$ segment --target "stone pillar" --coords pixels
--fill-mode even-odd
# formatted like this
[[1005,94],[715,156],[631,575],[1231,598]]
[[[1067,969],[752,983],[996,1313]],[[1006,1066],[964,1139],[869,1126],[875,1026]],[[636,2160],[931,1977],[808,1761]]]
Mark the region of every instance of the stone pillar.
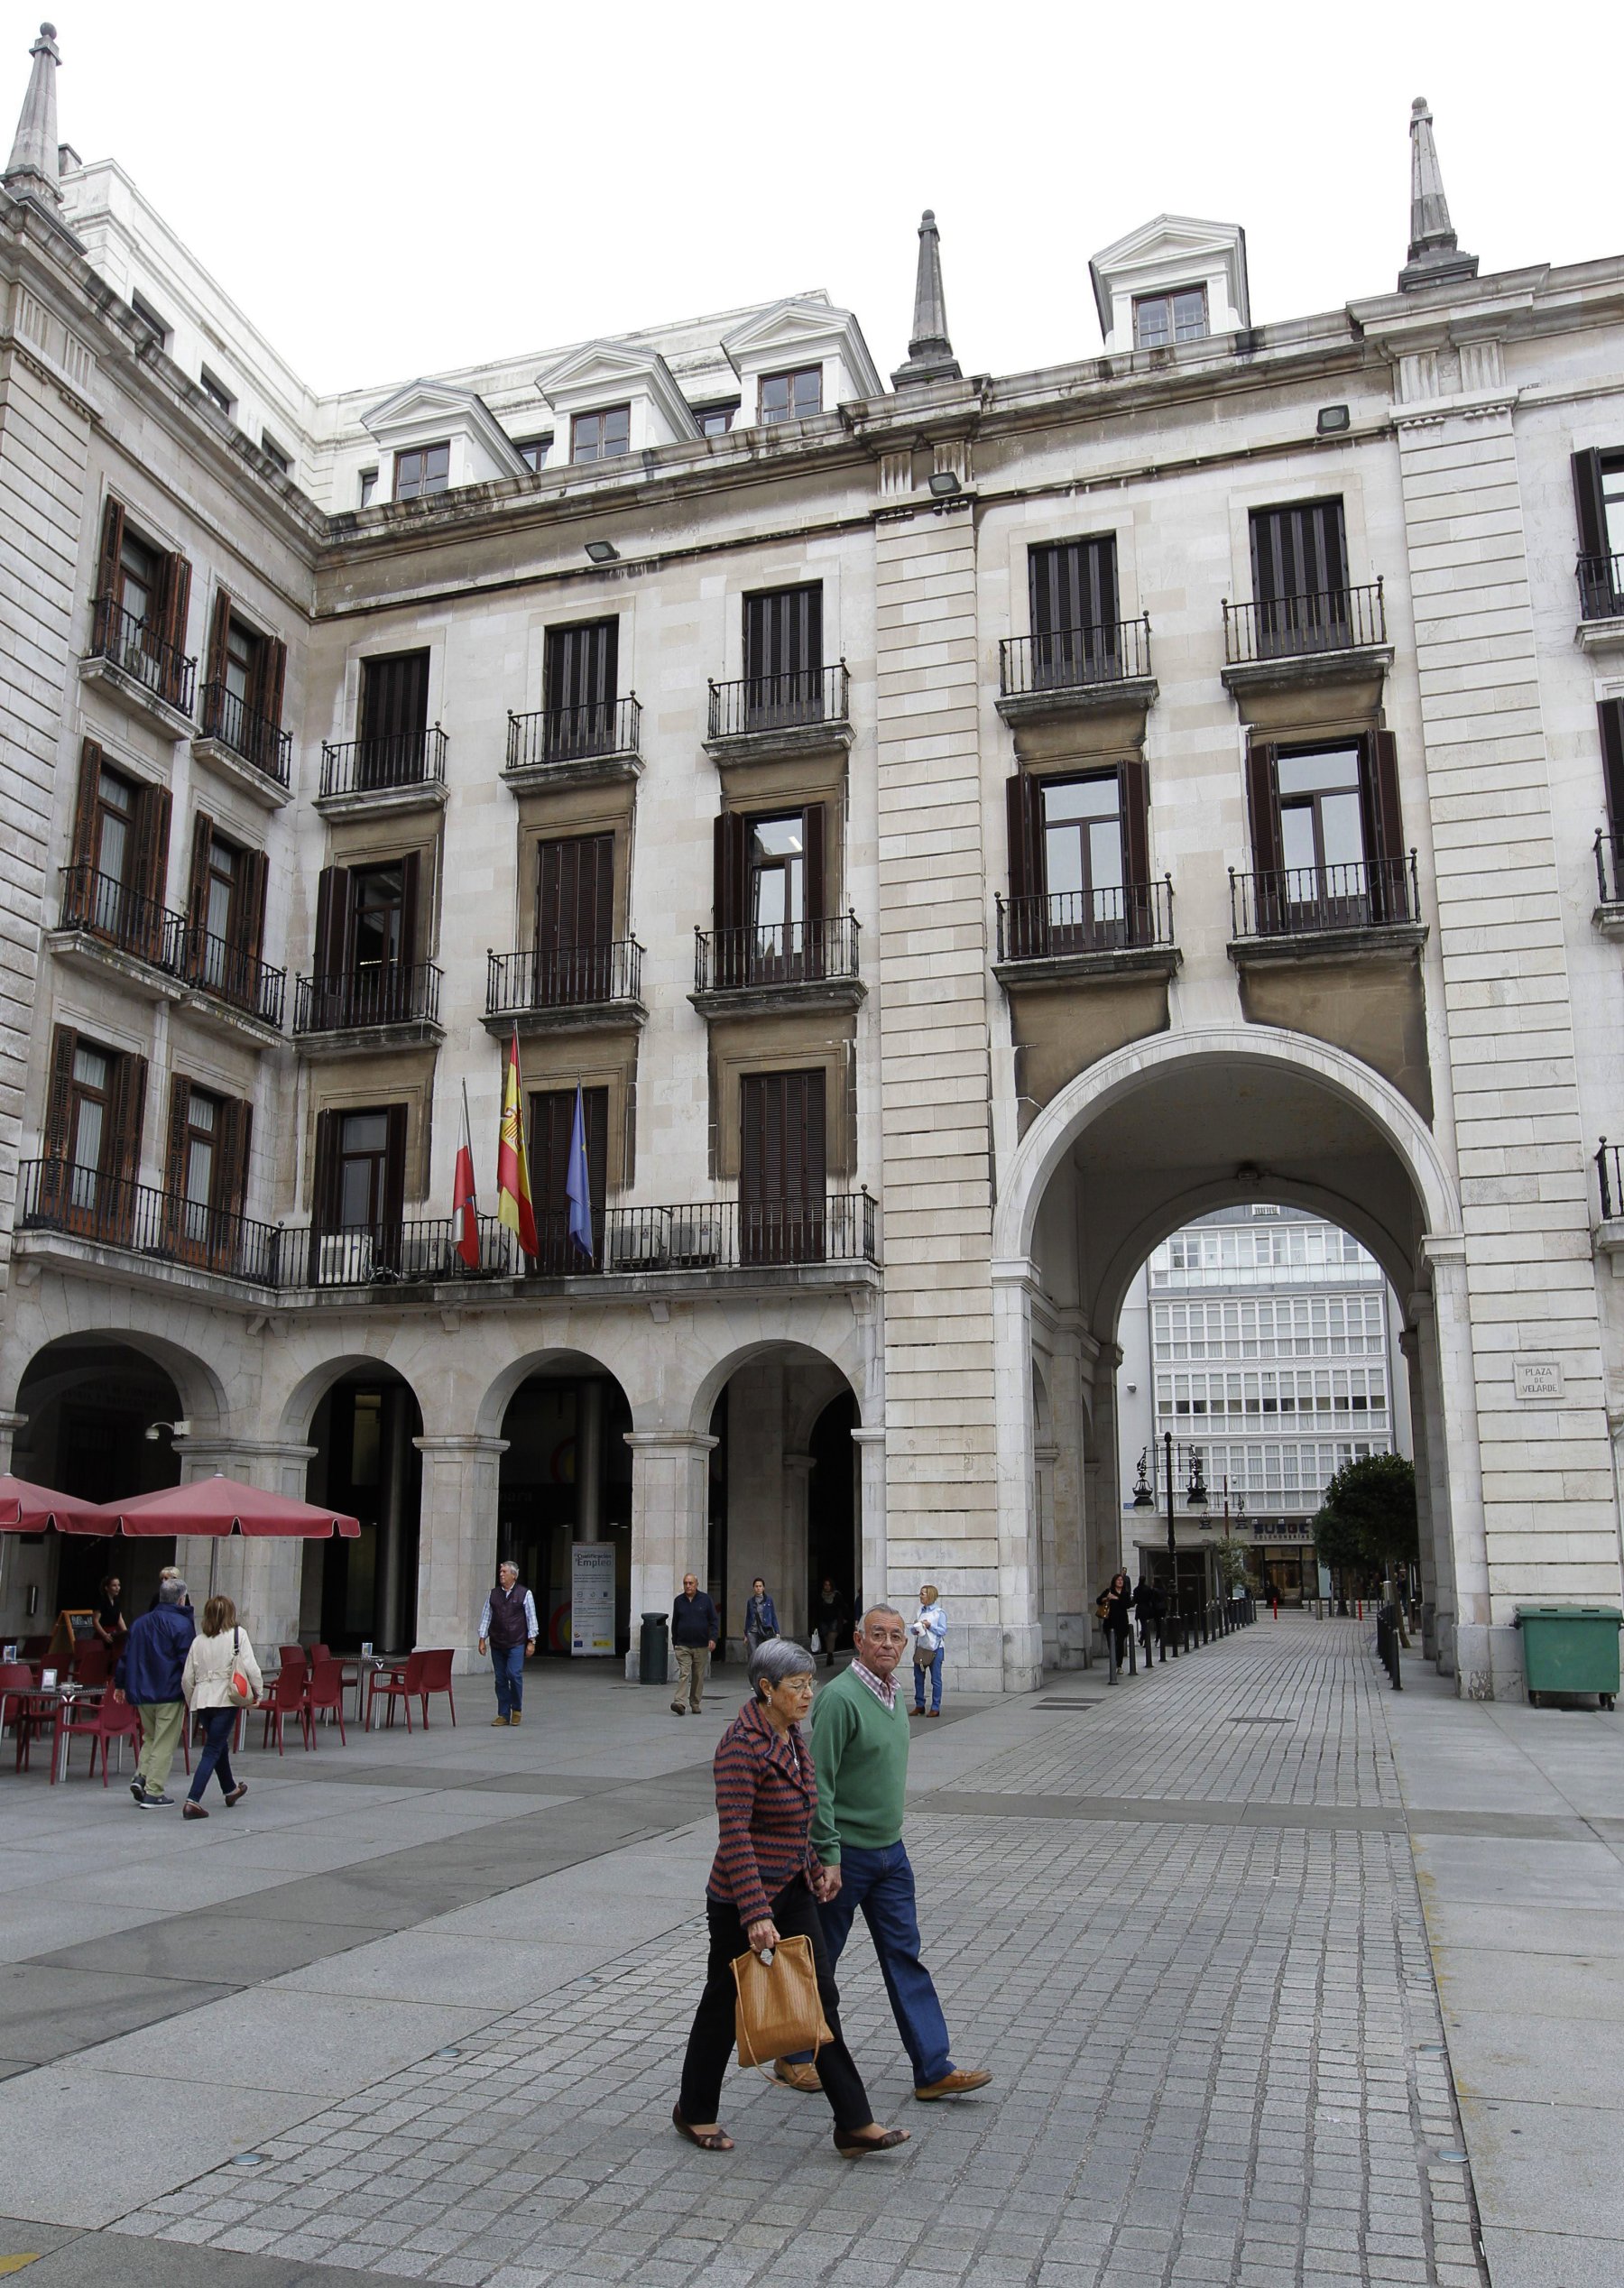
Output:
[[[806,1621],[805,1509],[801,1513],[802,1534],[798,1541],[789,1537],[784,1464],[785,1370],[781,1357],[769,1356],[751,1361],[737,1370],[729,1386],[726,1467],[726,1574],[716,1589],[725,1630],[742,1646],[744,1609],[753,1575],[761,1574],[774,1598],[781,1628],[787,1636],[804,1636]],[[703,1561],[696,1568],[705,1579]]]
[[1076,1609],[1085,1641],[1091,1641],[1094,1628],[1092,1610],[1094,1598],[1119,1567],[1130,1565],[1129,1555],[1123,1548],[1117,1376],[1125,1354],[1119,1345],[1102,1342],[1093,1363],[1092,1420],[1093,1452],[1090,1457],[1091,1510],[1087,1550],[1087,1574]]
[[[209,1595],[218,1593],[231,1597],[257,1651],[297,1639],[304,1540],[292,1538],[251,1538],[236,1535],[220,1537],[199,1536],[177,1538],[175,1561],[186,1579],[198,1612]],[[300,1444],[206,1440],[183,1437],[174,1441],[184,1484],[221,1473],[271,1492],[288,1493],[287,1476],[295,1472],[299,1482],[292,1498],[302,1499],[302,1472],[315,1448]]]
[[[1049,1480],[1056,1561],[1053,1625],[1057,1661],[1062,1668],[1088,1665],[1091,1628],[1087,1584],[1091,1576],[1090,1528],[1093,1499],[1088,1474],[1094,1434],[1087,1422],[1083,1378],[1092,1344],[1075,1311],[1059,1315],[1053,1337],[1049,1393],[1056,1455]],[[1046,1610],[1046,1647],[1050,1619]]]
[[397,1652],[407,1648],[404,1618],[406,1507],[410,1478],[410,1417],[414,1402],[405,1385],[394,1382],[383,1389],[381,1429],[382,1469],[374,1601],[373,1632],[381,1651]]
[[[809,1634],[808,1621],[809,1490],[817,1459],[809,1453],[784,1451],[781,1457],[780,1537],[780,1571],[788,1601],[777,1607],[784,1631],[804,1641]],[[842,1591],[854,1597],[857,1584],[842,1582]]]
[[1029,1259],[992,1263],[992,1286],[997,1333],[995,1396],[999,1435],[997,1450],[998,1528],[997,1567],[1001,1659],[998,1678],[967,1688],[1033,1692],[1042,1681],[1042,1652],[1038,1562],[1033,1515],[1034,1449],[1030,1311],[1038,1275]]
[[1427,1347],[1436,1355],[1437,1450],[1448,1487],[1450,1571],[1453,1591],[1453,1647],[1458,1691],[1463,1698],[1493,1698],[1489,1573],[1476,1385],[1464,1240],[1426,1237],[1421,1245],[1432,1269],[1434,1342],[1422,1349],[1425,1373]]
[[416,1643],[424,1648],[452,1648],[457,1674],[467,1673],[476,1665],[477,1624],[485,1597],[494,1580],[498,1527],[499,1461],[509,1442],[474,1435],[418,1436],[412,1442],[423,1458],[419,1545]]
[[[708,1457],[717,1440],[708,1434],[636,1430],[624,1435],[633,1457],[632,1515],[629,1679],[636,1677],[642,1613],[659,1611],[668,1619],[685,1573],[692,1572],[703,1582],[706,1576]],[[675,1675],[674,1660],[668,1663],[669,1677]]]
[[[1407,1326],[1398,1335],[1398,1349],[1406,1362],[1409,1396],[1409,1416],[1416,1480],[1418,1537],[1418,1562],[1422,1595],[1422,1649],[1425,1658],[1437,1659],[1438,1570],[1437,1543],[1447,1527],[1435,1513],[1430,1465],[1424,1383],[1420,1360],[1421,1336],[1416,1326]],[[1397,1398],[1392,1393],[1393,1421],[1397,1428]]]
[[851,1434],[858,1461],[861,1563],[861,1580],[854,1587],[854,1607],[861,1608],[889,1598],[885,1502],[885,1428],[855,1427]]
[[590,1378],[578,1385],[575,1467],[577,1504],[575,1539],[589,1545],[601,1538],[603,1481],[603,1432],[604,1385],[601,1378]]
[[10,1472],[12,1465],[13,1444],[17,1432],[26,1427],[30,1417],[26,1414],[0,1411],[0,1472]]

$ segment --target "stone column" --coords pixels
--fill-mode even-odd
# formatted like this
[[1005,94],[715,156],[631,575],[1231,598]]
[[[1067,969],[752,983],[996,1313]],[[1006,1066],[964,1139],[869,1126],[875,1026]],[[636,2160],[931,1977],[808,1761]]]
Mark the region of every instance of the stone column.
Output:
[[1117,1569],[1130,1562],[1123,1547],[1117,1376],[1125,1355],[1119,1345],[1102,1342],[1093,1364],[1092,1423],[1093,1452],[1090,1457],[1091,1512],[1088,1547],[1088,1571],[1075,1610],[1084,1643],[1091,1641],[1094,1627],[1092,1610],[1093,1598]]
[[[297,1639],[304,1540],[292,1538],[251,1538],[235,1535],[220,1537],[199,1536],[177,1538],[175,1561],[186,1579],[199,1613],[208,1596],[217,1593],[231,1597],[257,1651]],[[203,1440],[183,1437],[174,1441],[183,1483],[189,1484],[220,1473],[270,1492],[286,1493],[291,1472],[298,1481],[291,1498],[302,1499],[302,1472],[315,1449],[309,1445],[268,1442]]]
[[27,1414],[0,1411],[0,1471],[10,1472],[12,1465],[13,1445],[16,1434],[26,1426],[30,1418]]
[[1029,1259],[993,1262],[992,1282],[995,1327],[995,1398],[999,1435],[997,1450],[998,1533],[997,1557],[1001,1659],[998,1678],[969,1686],[973,1689],[1036,1690],[1042,1678],[1042,1652],[1038,1562],[1033,1515],[1034,1446],[1030,1311],[1038,1277]]
[[[804,1638],[808,1633],[809,1490],[817,1459],[809,1453],[785,1451],[781,1457],[781,1482],[780,1570],[788,1602],[779,1602],[780,1619],[787,1633]],[[853,1582],[850,1592],[855,1596],[856,1584]]]
[[[703,1582],[707,1573],[707,1523],[708,1455],[718,1441],[708,1434],[634,1430],[624,1435],[633,1457],[632,1515],[629,1679],[637,1677],[640,1635],[643,1612],[660,1612],[668,1619],[685,1573],[693,1572]],[[675,1661],[668,1661],[668,1680],[675,1674]]]
[[[1463,1697],[1482,1699],[1493,1697],[1489,1574],[1475,1371],[1464,1240],[1426,1237],[1421,1245],[1432,1269],[1434,1342],[1421,1346],[1424,1376],[1429,1349],[1436,1359],[1436,1451],[1448,1489],[1453,1655],[1458,1690]],[[1430,1412],[1435,1397],[1426,1393]]]
[[380,1650],[393,1652],[406,1649],[404,1619],[406,1506],[410,1474],[410,1420],[413,1401],[405,1385],[393,1382],[383,1392],[381,1430],[382,1481],[377,1537],[373,1630]]
[[469,1673],[476,1665],[477,1624],[485,1597],[494,1579],[498,1527],[499,1461],[509,1442],[474,1435],[418,1436],[412,1442],[423,1458],[420,1521],[416,1643],[424,1648],[452,1648],[457,1674]]
[[1056,1456],[1050,1476],[1050,1499],[1056,1559],[1054,1629],[1057,1660],[1062,1668],[1088,1665],[1091,1627],[1087,1585],[1092,1574],[1090,1535],[1094,1497],[1090,1474],[1093,1434],[1086,1417],[1083,1378],[1093,1346],[1074,1310],[1058,1315],[1052,1343],[1049,1392]]
[[[1418,1526],[1418,1564],[1422,1591],[1422,1647],[1425,1658],[1437,1659],[1438,1572],[1437,1545],[1448,1528],[1435,1512],[1429,1453],[1425,1390],[1420,1358],[1421,1336],[1418,1328],[1407,1325],[1398,1335],[1398,1348],[1407,1364]],[[1394,1423],[1397,1427],[1396,1394],[1391,1398]]]
[[[725,1579],[718,1585],[724,1628],[734,1628],[742,1646],[743,1611],[753,1575],[762,1574],[774,1598],[781,1628],[788,1636],[804,1635],[806,1613],[804,1508],[800,1540],[791,1538],[784,1464],[785,1370],[781,1357],[753,1359],[738,1369],[729,1386],[726,1467],[727,1535]],[[697,1570],[705,1580],[704,1547]]]
[[861,1553],[861,1579],[855,1587],[854,1606],[861,1608],[890,1598],[885,1512],[885,1428],[855,1427],[851,1434],[858,1460]]
[[576,1448],[576,1540],[587,1544],[596,1543],[601,1537],[603,1461],[603,1431],[604,1385],[601,1378],[590,1378],[578,1385]]

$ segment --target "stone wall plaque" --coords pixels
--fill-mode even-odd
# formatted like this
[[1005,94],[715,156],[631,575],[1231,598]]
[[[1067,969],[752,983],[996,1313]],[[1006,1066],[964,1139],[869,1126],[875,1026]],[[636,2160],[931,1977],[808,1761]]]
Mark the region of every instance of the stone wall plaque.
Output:
[[1561,1400],[1564,1395],[1564,1370],[1558,1359],[1518,1357],[1513,1360],[1515,1393],[1518,1401],[1534,1403]]

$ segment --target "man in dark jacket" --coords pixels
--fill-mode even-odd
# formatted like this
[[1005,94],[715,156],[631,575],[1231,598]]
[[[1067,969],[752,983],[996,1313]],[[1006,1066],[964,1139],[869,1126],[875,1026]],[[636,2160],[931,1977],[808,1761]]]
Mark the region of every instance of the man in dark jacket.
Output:
[[687,1712],[700,1713],[708,1658],[721,1635],[720,1617],[709,1594],[699,1591],[697,1577],[690,1573],[684,1576],[682,1592],[674,1600],[671,1631],[678,1668],[677,1697],[671,1702],[672,1711],[680,1716]]
[[180,1679],[196,1630],[185,1582],[177,1576],[162,1580],[156,1609],[138,1617],[131,1628],[115,1673],[115,1697],[137,1704],[144,1737],[131,1792],[139,1808],[168,1808],[173,1800],[164,1792],[174,1756],[180,1740],[185,1711]]

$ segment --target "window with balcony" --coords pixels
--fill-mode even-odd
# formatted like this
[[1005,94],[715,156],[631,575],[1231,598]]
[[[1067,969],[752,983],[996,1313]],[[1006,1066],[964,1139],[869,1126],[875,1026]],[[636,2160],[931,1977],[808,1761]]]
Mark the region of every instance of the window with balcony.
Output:
[[531,1093],[529,1098],[529,1152],[540,1251],[534,1268],[542,1276],[563,1276],[603,1266],[609,1089],[600,1086],[582,1090],[583,1121],[594,1238],[591,1262],[569,1233],[567,1183],[576,1100],[575,1089]]
[[1040,689],[1071,688],[1114,678],[1121,673],[1118,591],[1115,535],[1106,535],[1035,548],[1028,553],[1031,639],[1030,687]]
[[334,867],[324,870],[318,881],[315,975],[302,983],[299,1030],[318,1031],[390,1025],[436,1018],[438,972],[419,956],[420,853],[413,851],[387,861],[352,868]]
[[614,752],[618,692],[618,619],[611,617],[547,629],[545,639],[543,678],[544,714],[544,761]]
[[1346,648],[1356,639],[1352,632],[1343,504],[1339,498],[1251,512],[1250,521],[1257,653],[1260,658]]
[[316,1116],[314,1145],[310,1280],[318,1286],[363,1283],[380,1270],[392,1270],[400,1261],[405,1186],[408,1107],[402,1102],[378,1106],[321,1110]]
[[1415,920],[1415,889],[1404,849],[1393,734],[1379,732],[1323,744],[1288,746],[1254,739],[1250,745],[1248,769],[1255,874],[1241,881],[1251,903],[1237,918],[1237,934],[1281,935]]
[[156,547],[129,525],[122,504],[110,499],[106,507],[92,631],[92,656],[106,659],[153,697],[186,714],[190,712],[195,663],[184,655],[189,606],[190,567],[185,556]]
[[[221,833],[211,818],[200,811],[195,816],[183,975],[204,990],[247,1011],[281,1021],[281,973],[265,972],[262,962],[268,866],[264,853],[236,844]],[[275,1014],[267,1004],[267,992],[274,982]]]
[[814,366],[763,375],[760,378],[758,420],[764,426],[811,417],[822,411],[822,366]]
[[1210,331],[1206,288],[1203,285],[1154,296],[1136,298],[1133,307],[1135,348],[1140,349],[1158,348],[1205,338]]
[[571,428],[571,463],[583,464],[623,456],[630,450],[630,404],[573,415]]
[[1166,941],[1171,924],[1149,880],[1148,785],[1143,761],[1136,757],[1084,774],[1039,778],[1020,772],[1009,781],[1010,899],[1001,916],[1001,958],[1014,962],[1112,952]]
[[826,813],[823,804],[759,813],[726,811],[719,815],[715,827],[715,931],[706,983],[720,990],[809,982],[828,973],[830,951],[825,862]]
[[741,1150],[739,1188],[740,1261],[752,1266],[819,1261],[825,1255],[826,1185],[826,1075],[820,1067],[806,1070],[743,1075],[740,1084]]
[[163,957],[165,920],[161,897],[167,871],[171,801],[167,789],[136,780],[108,764],[98,743],[87,740],[82,749],[70,860],[64,875],[61,927],[87,930],[123,950],[155,963]]
[[235,1265],[239,1252],[237,1222],[245,1204],[252,1121],[252,1105],[202,1088],[182,1073],[171,1078],[164,1190],[165,1217],[171,1243],[187,1257],[218,1269]]
[[448,439],[395,453],[393,496],[396,501],[409,501],[441,494],[448,490],[450,449]]
[[206,664],[202,714],[203,732],[280,783],[287,784],[291,740],[281,728],[286,666],[286,646],[254,628],[235,609],[232,597],[222,589],[217,591]]
[[747,595],[743,600],[743,728],[756,730],[820,721],[824,717],[822,584],[807,584]]
[[112,1049],[67,1026],[54,1030],[38,1200],[47,1221],[92,1238],[119,1244],[133,1225],[143,1120],[147,1066],[144,1058]]
[[611,997],[614,977],[614,835],[602,834],[548,840],[538,845],[534,1004],[544,1008],[604,1001]]
[[414,784],[424,777],[428,725],[429,652],[423,650],[397,654],[374,656],[363,660],[361,701],[354,776],[355,790],[364,791]]
[[1590,620],[1624,615],[1624,448],[1575,453],[1573,465],[1580,549],[1578,569],[1582,618]]

